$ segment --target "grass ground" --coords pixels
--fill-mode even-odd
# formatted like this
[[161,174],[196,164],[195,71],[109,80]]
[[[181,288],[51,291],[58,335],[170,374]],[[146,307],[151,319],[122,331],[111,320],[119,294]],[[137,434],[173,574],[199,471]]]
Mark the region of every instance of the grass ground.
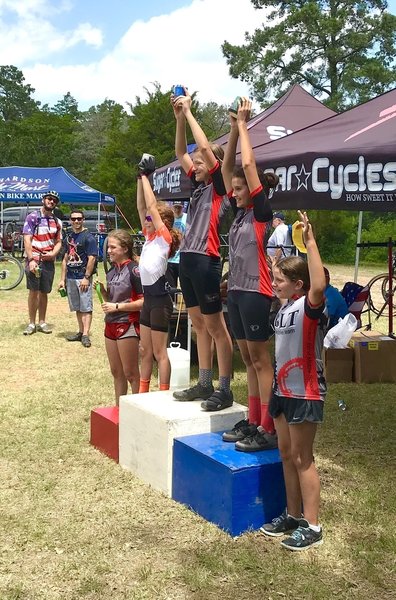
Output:
[[[394,444],[396,391],[395,384],[330,384],[324,423],[317,438],[316,459],[323,485],[321,515],[326,540],[323,545],[306,553],[291,554],[279,547],[279,540],[269,540],[250,532],[235,540],[184,507],[158,493],[88,445],[90,409],[113,403],[112,383],[104,350],[102,319],[96,303],[90,350],[64,341],[65,334],[75,331],[75,318],[68,312],[67,301],[54,292],[50,298],[49,321],[55,327],[52,335],[21,336],[26,322],[26,290],[22,286],[0,296],[0,415],[0,507],[1,536],[0,553],[0,600],[146,600],[231,600],[245,596],[253,600],[317,600],[334,598],[366,600],[395,598],[395,448]],[[245,404],[246,391],[244,371],[236,354],[234,389],[237,400]],[[333,266],[331,270],[335,286],[352,277],[350,269]],[[342,413],[337,406],[337,398],[343,398],[348,410]]]

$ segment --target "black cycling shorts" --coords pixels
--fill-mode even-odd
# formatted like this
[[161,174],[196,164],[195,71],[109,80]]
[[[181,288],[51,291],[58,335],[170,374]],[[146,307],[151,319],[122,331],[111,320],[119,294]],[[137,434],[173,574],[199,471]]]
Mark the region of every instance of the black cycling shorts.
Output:
[[233,335],[236,340],[261,341],[267,341],[272,333],[272,329],[269,322],[271,303],[271,298],[262,294],[254,292],[231,290],[227,295],[227,304],[228,314]]
[[140,316],[140,325],[146,326],[155,331],[168,332],[169,323],[173,310],[173,304],[171,298],[168,294],[160,296],[151,296],[147,294],[144,297],[144,301]]
[[222,304],[220,292],[221,267],[220,258],[194,253],[181,252],[180,259],[180,269],[179,278],[184,300],[187,308],[199,306],[202,314],[215,314],[222,311]]

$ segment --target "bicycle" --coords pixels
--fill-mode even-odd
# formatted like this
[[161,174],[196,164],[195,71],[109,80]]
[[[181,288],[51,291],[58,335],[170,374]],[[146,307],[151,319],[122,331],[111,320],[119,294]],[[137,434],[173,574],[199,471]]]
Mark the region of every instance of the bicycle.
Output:
[[389,298],[391,293],[393,298],[392,303],[393,311],[396,311],[396,252],[393,252],[392,259],[392,285],[390,285],[390,280],[389,273],[381,273],[371,279],[367,284],[370,290],[369,301],[369,307],[378,317],[383,316],[389,316]]
[[18,225],[16,221],[10,221],[5,224],[4,228],[3,241],[3,248],[6,252],[10,252],[14,257],[19,259],[23,258],[24,250],[24,246],[23,235],[21,229]]
[[3,245],[3,234],[1,231],[0,240],[0,291],[8,291],[17,287],[21,282],[24,276],[24,266],[18,259],[4,252]]

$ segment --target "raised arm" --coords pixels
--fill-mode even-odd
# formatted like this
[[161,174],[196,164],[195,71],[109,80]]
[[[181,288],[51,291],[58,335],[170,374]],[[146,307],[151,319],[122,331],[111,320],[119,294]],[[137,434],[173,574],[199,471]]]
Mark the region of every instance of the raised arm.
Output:
[[141,183],[142,185],[146,211],[149,212],[152,219],[153,224],[156,230],[159,230],[164,224],[160,215],[158,211],[156,198],[153,191],[149,180],[146,175],[141,175]]
[[191,111],[191,97],[187,92],[187,96],[179,96],[175,101],[175,105],[178,110],[181,106],[185,118],[189,125],[193,136],[199,150],[208,169],[210,170],[214,168],[218,162],[211,148],[206,135],[196,120]]
[[238,127],[236,118],[230,113],[230,123],[231,127],[228,140],[225,151],[222,167],[221,169],[225,186],[227,193],[229,193],[232,189],[232,177],[233,171],[235,164],[235,159],[237,143],[239,135]]
[[141,175],[139,175],[137,181],[137,209],[141,226],[141,228],[143,231],[146,214],[146,206],[144,198],[143,188],[142,184]]
[[246,98],[242,98],[237,115],[237,122],[240,140],[242,165],[245,175],[249,190],[251,192],[255,191],[261,185],[259,177],[258,178],[256,163],[249,135],[247,127],[247,122],[250,117],[252,102]]
[[308,298],[311,305],[316,306],[323,302],[324,295],[324,291],[326,287],[326,281],[323,266],[320,255],[313,232],[312,227],[310,223],[306,212],[302,212],[298,211],[300,221],[299,225],[303,230],[303,237],[307,252],[307,259],[310,278],[310,288],[308,292]]
[[175,153],[184,171],[188,174],[190,171],[193,163],[191,158],[187,151],[186,130],[186,119],[181,104],[177,101],[180,97],[176,97],[172,95],[171,98],[171,102],[176,121],[175,151]]

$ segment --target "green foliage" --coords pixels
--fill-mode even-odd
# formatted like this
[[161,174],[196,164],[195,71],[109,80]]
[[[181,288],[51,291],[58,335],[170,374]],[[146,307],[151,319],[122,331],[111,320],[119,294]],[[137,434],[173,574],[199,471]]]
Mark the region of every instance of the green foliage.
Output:
[[[395,215],[390,213],[387,215],[379,217],[374,213],[365,213],[363,221],[362,234],[361,238],[363,242],[388,242],[390,237],[396,242],[396,234]],[[383,263],[385,272],[385,266],[387,261],[388,249],[379,247],[379,248],[362,249],[361,255],[365,262],[376,263]]]
[[228,107],[225,105],[219,105],[214,102],[209,102],[209,103],[198,105],[195,114],[208,139],[212,140],[216,139],[229,131],[230,127],[228,112]]
[[0,161],[5,166],[11,164],[17,164],[25,166],[31,166],[44,167],[61,165],[68,169],[73,170],[75,165],[73,161],[74,136],[78,125],[73,118],[67,115],[61,116],[50,112],[38,111],[21,120],[7,122],[0,125],[0,135],[7,139]]
[[40,103],[32,99],[31,96],[35,91],[33,87],[28,84],[24,84],[25,79],[22,72],[14,66],[10,65],[2,65],[0,68],[0,120],[7,122],[20,119],[29,116],[38,110]]
[[72,117],[77,120],[80,114],[78,107],[78,103],[76,99],[72,96],[69,91],[63,98],[63,99],[58,101],[51,110],[51,111],[59,115],[68,115]]
[[265,23],[252,34],[246,33],[244,45],[238,47],[226,42],[221,47],[229,65],[231,76],[251,84],[255,98],[263,104],[270,95],[280,96],[290,85],[297,83],[305,85],[313,95],[322,97],[328,106],[336,110],[365,101],[391,88],[396,80],[394,57],[395,53],[396,16],[387,13],[388,2],[381,0],[352,1],[348,0],[316,0],[302,1],[251,0],[256,9],[266,9]]

